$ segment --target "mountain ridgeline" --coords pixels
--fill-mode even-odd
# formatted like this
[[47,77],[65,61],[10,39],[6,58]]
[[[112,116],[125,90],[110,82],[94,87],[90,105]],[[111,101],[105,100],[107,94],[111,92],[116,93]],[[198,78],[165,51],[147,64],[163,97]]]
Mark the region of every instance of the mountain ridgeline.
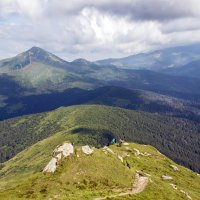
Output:
[[178,67],[183,66],[187,64],[200,59],[200,45],[199,43],[197,44],[192,44],[183,46],[179,46],[162,49],[150,52],[137,54],[122,58],[113,58],[96,61],[97,64],[102,65],[112,65],[116,66],[120,68],[129,69],[147,69],[157,71],[161,71],[167,69],[174,69]]
[[[97,149],[90,146],[92,151],[89,155],[83,150],[84,146],[78,145],[76,141],[80,139],[76,135],[66,134],[61,132],[40,141],[18,154],[12,159],[5,163],[0,172],[0,200],[19,200],[32,199],[36,200],[47,199],[72,200],[89,200],[87,199],[96,200],[111,199],[130,200],[171,199],[181,200],[184,199],[192,199],[199,200],[200,179],[199,175],[184,167],[178,165],[168,158],[163,155],[156,149],[149,145],[141,145],[133,143],[124,143],[120,148],[116,145]],[[50,153],[64,145],[70,146],[71,150],[70,155],[60,159],[56,166],[56,171],[53,173],[43,171],[48,162],[53,159]],[[81,136],[87,140],[87,134]],[[69,143],[73,140],[76,145]]]
[[12,58],[4,60],[0,62],[0,80],[5,78],[6,75],[9,80],[7,81],[14,81],[20,88],[26,90],[20,94],[22,95],[27,94],[32,94],[45,93],[53,91],[62,91],[69,88],[94,89],[102,86],[106,86],[110,85],[115,86],[119,86],[123,85],[123,87],[131,89],[144,89],[165,94],[186,98],[194,98],[200,95],[198,88],[200,81],[198,78],[187,78],[176,76],[172,76],[158,72],[141,69],[138,70],[122,69],[112,65],[100,65],[81,59],[71,62],[67,62],[48,52],[38,47],[34,47],[29,50]]
[[183,66],[180,66],[176,68],[171,68],[163,70],[164,73],[176,76],[182,76],[187,77],[187,76],[191,77],[198,78],[200,77],[200,60],[197,60],[193,61]]
[[[200,44],[169,48],[148,53],[140,54],[118,59],[109,59],[91,62],[81,58],[70,62],[64,60],[38,47],[34,47],[14,57],[0,61],[0,199],[4,200],[23,199],[46,199],[51,200],[58,199],[62,200],[92,199],[96,200],[107,199],[134,199],[141,200],[154,199],[199,200],[200,166],[200,76],[199,70]],[[114,137],[120,144],[109,146]],[[64,153],[68,147],[70,147],[70,155]]]
[[[78,137],[77,144],[89,144],[97,147],[101,147],[108,144],[114,136],[116,139],[124,139],[127,141],[133,141],[139,143],[150,144],[154,146],[163,153],[178,163],[186,166],[196,171],[200,171],[200,165],[199,161],[200,151],[199,147],[200,135],[199,131],[200,129],[199,125],[187,120],[179,118],[174,118],[160,115],[156,115],[143,112],[135,111],[114,107],[91,105],[85,105],[81,106],[75,106],[64,108],[60,108],[52,112],[26,116],[25,117],[15,118],[0,122],[0,153],[1,163],[11,158],[19,152],[31,145],[56,133],[62,131],[63,133]],[[73,142],[73,136],[70,141]]]

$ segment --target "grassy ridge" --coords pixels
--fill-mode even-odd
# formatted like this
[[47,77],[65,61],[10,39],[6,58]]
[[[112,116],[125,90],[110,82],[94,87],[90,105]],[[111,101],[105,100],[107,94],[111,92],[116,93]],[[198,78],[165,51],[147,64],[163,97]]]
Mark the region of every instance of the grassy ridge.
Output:
[[77,144],[86,142],[84,136],[85,136],[90,144],[100,147],[108,143],[112,137],[121,138],[127,141],[133,141],[139,143],[151,144],[157,148],[163,153],[179,163],[183,164],[188,167],[196,171],[200,170],[199,155],[200,155],[199,138],[198,130],[196,126],[187,120],[172,118],[140,112],[106,106],[88,105],[76,106],[58,109],[52,112],[34,115],[0,122],[1,127],[0,134],[1,147],[0,151],[2,158],[6,158],[8,152],[13,152],[11,156],[15,155],[15,154],[38,141],[43,139],[57,132],[61,131],[66,134],[75,134],[79,136],[79,141]]
[[[28,148],[20,153],[12,159],[5,163],[5,167],[1,170],[0,185],[0,199],[4,200],[19,199],[58,199],[62,200],[66,199],[75,200],[80,199],[87,200],[96,197],[108,196],[117,193],[113,190],[120,190],[125,191],[130,188],[136,170],[140,170],[144,173],[150,174],[151,181],[147,187],[142,193],[135,195],[117,198],[115,199],[133,199],[148,200],[156,199],[160,200],[167,199],[171,200],[174,199],[179,200],[188,199],[179,190],[183,190],[189,194],[194,200],[199,200],[200,178],[193,172],[188,169],[177,165],[172,161],[161,154],[154,148],[148,145],[130,144],[128,149],[124,146],[120,148],[116,146],[110,146],[112,150],[120,155],[127,153],[131,156],[124,159],[131,164],[131,170],[114,155],[110,154],[106,154],[100,149],[96,149],[92,156],[83,155],[76,144],[76,154],[79,154],[79,157],[73,156],[62,161],[55,174],[43,174],[41,171],[48,162],[51,157],[51,153],[56,146],[62,144],[64,140],[71,141],[78,143],[81,142],[78,134],[67,134],[60,132]],[[148,152],[151,156],[135,156],[135,148],[142,152]],[[174,180],[166,181],[162,180],[161,176],[166,174],[172,176]],[[178,172],[173,171],[170,165],[175,165],[179,168]],[[177,184],[178,190],[173,189],[169,184],[172,183]],[[85,143],[89,142],[88,138],[84,134]]]

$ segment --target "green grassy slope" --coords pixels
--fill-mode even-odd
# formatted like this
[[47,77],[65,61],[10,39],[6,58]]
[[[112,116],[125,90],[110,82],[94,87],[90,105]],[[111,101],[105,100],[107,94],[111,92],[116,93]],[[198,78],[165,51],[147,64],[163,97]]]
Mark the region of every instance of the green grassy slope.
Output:
[[[156,199],[161,200],[166,199],[183,200],[188,198],[179,191],[182,190],[188,193],[192,199],[199,200],[200,178],[197,174],[183,167],[177,165],[172,161],[161,154],[154,148],[148,145],[130,144],[127,150],[127,146],[118,147],[114,146],[109,147],[120,155],[127,153],[131,156],[124,159],[131,165],[131,170],[126,166],[126,162],[122,163],[115,155],[110,154],[106,154],[100,149],[95,149],[94,154],[88,157],[82,153],[79,146],[75,145],[76,152],[79,156],[74,155],[61,161],[57,170],[54,174],[45,174],[41,172],[51,157],[51,153],[57,145],[61,145],[65,141],[72,141],[79,144],[84,138],[84,143],[90,142],[86,134],[81,139],[78,134],[68,134],[61,132],[39,142],[20,153],[12,159],[7,162],[0,172],[0,199],[4,200],[19,199],[54,199],[87,200],[119,193],[116,191],[127,191],[131,186],[135,172],[139,170],[150,175],[151,180],[145,190],[140,194],[121,197],[115,199],[139,199],[144,200]],[[151,154],[148,156],[136,156],[134,148],[138,149],[142,153],[147,152]],[[169,175],[173,177],[173,180],[162,180],[161,175]],[[173,171],[170,165],[176,165],[180,171]],[[178,190],[174,189],[168,184],[173,183],[177,185]]]
[[151,144],[157,148],[163,153],[177,162],[189,167],[194,170],[198,171],[200,170],[199,157],[200,152],[199,145],[200,136],[198,133],[198,127],[189,121],[181,119],[171,118],[159,115],[155,115],[147,113],[105,106],[89,105],[79,106],[63,107],[51,112],[17,118],[0,122],[0,133],[1,149],[0,147],[1,162],[12,157],[22,150],[40,140],[44,139],[53,134],[62,131],[66,134],[77,135],[79,136],[79,144],[85,142],[85,138],[82,140],[83,136],[88,138],[88,143],[97,147],[101,147],[109,142],[112,137],[121,138],[127,141],[131,141],[139,143]]

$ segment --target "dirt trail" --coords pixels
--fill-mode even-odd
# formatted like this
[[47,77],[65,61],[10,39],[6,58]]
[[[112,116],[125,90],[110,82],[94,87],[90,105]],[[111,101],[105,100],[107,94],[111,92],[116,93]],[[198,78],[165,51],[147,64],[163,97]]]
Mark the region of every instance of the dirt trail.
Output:
[[125,192],[124,192],[114,195],[104,197],[100,197],[93,199],[96,200],[103,200],[107,198],[113,198],[122,196],[131,195],[135,194],[140,193],[144,190],[147,185],[149,181],[149,178],[142,175],[141,173],[137,172],[136,173],[134,180],[132,189]]

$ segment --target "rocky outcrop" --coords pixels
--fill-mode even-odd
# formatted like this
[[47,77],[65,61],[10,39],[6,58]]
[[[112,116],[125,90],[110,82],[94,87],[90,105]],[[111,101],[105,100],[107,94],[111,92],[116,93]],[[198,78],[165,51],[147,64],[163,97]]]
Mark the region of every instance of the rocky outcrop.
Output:
[[122,152],[121,157],[124,158],[130,157],[130,155],[126,152]]
[[82,150],[84,154],[89,155],[93,153],[95,151],[92,149],[87,145],[83,146],[82,145]]
[[54,173],[56,171],[58,160],[56,158],[52,158],[44,169],[43,172],[47,172]]
[[176,190],[177,190],[177,186],[175,184],[171,183],[169,184]]
[[145,176],[150,177],[151,175],[147,173],[139,171],[140,170],[136,170],[136,173],[142,176]]
[[160,177],[164,180],[170,180],[174,179],[170,176],[164,175]]
[[147,156],[151,156],[153,154],[146,152],[144,152],[144,155]]
[[181,189],[178,189],[176,185],[172,183],[169,184],[174,188],[174,189],[179,191],[187,197],[187,199],[192,200],[191,196],[186,192]]
[[74,148],[72,144],[70,143],[65,142],[64,144],[56,148],[53,152],[53,157],[46,166],[43,171],[44,172],[54,173],[55,172],[58,165],[58,162],[63,158],[65,158],[69,156],[74,153]]
[[66,142],[61,146],[57,147],[53,152],[55,154],[59,154],[60,153],[63,157],[67,157],[72,154],[74,153],[74,148],[72,144],[70,143],[66,143]]
[[118,159],[123,163],[123,160],[122,156],[118,155],[117,154]]
[[174,165],[170,165],[171,168],[175,171],[179,171],[178,167],[177,167]]
[[186,192],[182,190],[179,191],[184,194],[188,199],[192,200],[192,199],[187,192]]
[[136,157],[139,156],[151,156],[151,154],[147,152],[145,152],[143,153],[138,150],[139,149],[134,148],[135,153],[134,153]]
[[134,147],[135,155],[135,156],[139,156],[141,154],[139,150],[135,148]]
[[110,147],[104,146],[103,151],[106,152],[113,154],[116,154],[111,150],[113,149],[108,148]]
[[[127,157],[127,154],[128,155],[125,151],[122,156],[118,154],[115,152],[113,152],[113,150],[106,146],[103,148],[103,150],[105,154],[109,153],[117,156],[118,159],[123,163],[124,162],[123,157],[124,155],[124,158]],[[125,155],[125,154],[126,154],[126,155]]]

